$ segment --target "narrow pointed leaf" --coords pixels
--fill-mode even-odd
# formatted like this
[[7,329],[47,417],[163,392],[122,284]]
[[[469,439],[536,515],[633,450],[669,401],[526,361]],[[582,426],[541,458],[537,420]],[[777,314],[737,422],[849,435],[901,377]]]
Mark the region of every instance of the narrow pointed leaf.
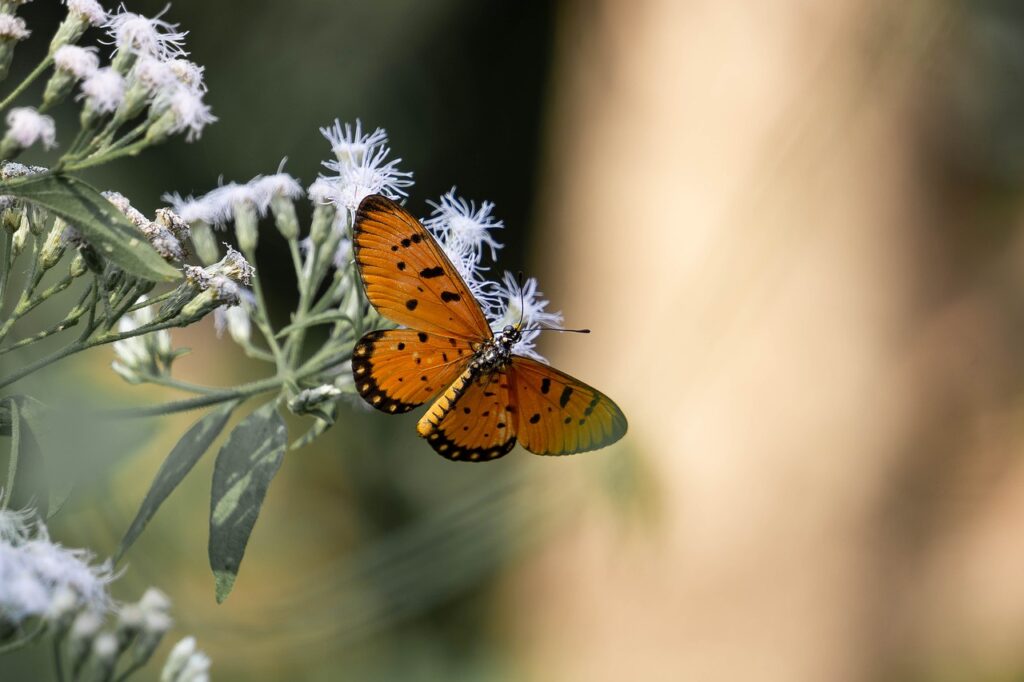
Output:
[[287,434],[283,420],[272,402],[257,409],[235,428],[218,454],[213,475],[208,553],[215,580],[216,600],[223,603],[233,587],[245,549],[270,483],[280,467],[287,444]]
[[181,278],[181,273],[166,263],[134,225],[94,188],[82,181],[69,176],[46,173],[0,183],[0,195],[12,195],[43,208],[60,217],[80,231],[99,253],[129,274],[152,281],[171,281]]
[[183,435],[162,464],[133,521],[121,542],[114,559],[116,563],[134,542],[165,500],[181,482],[207,450],[226,424],[238,402],[230,402],[207,414],[200,419]]

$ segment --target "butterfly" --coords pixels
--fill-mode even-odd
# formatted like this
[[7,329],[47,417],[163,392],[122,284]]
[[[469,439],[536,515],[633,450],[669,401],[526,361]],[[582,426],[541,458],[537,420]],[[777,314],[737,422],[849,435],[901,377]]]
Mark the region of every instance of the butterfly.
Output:
[[627,431],[627,420],[617,405],[604,394],[565,373],[511,351],[522,335],[520,323],[493,333],[478,301],[431,233],[402,207],[382,195],[371,195],[362,200],[353,223],[353,248],[356,264],[367,298],[382,316],[408,328],[368,331],[354,346],[351,363],[356,389],[371,406],[390,414],[404,413],[429,401],[434,401],[417,425],[417,431],[441,456],[458,461],[489,461],[506,455],[518,443],[538,455],[564,455],[601,448],[619,440]]

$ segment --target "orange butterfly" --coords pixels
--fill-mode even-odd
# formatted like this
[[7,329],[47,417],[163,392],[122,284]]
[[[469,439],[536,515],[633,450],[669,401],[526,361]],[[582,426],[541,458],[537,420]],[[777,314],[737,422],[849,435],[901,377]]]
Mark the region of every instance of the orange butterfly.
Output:
[[480,305],[440,246],[422,224],[399,205],[380,195],[370,195],[361,202],[355,218],[353,236],[355,259],[368,299],[382,315],[410,329],[373,331],[364,335],[355,346],[352,361],[353,376],[360,395],[373,406],[388,413],[404,413],[441,394],[418,423],[417,430],[441,456],[454,460],[489,461],[507,454],[518,440],[529,452],[545,455],[561,455],[602,448],[620,439],[627,430],[627,420],[616,404],[604,394],[572,377],[535,360],[511,353],[521,336],[521,325],[510,325],[494,335]]

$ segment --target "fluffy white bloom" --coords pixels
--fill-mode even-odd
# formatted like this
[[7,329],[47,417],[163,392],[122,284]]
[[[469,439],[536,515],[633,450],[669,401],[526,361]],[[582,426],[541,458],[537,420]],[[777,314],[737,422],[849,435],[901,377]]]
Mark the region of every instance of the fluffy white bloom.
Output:
[[91,565],[92,555],[83,550],[66,549],[50,540],[42,523],[37,523],[34,532],[29,533],[24,513],[0,509],[0,526],[17,529],[0,537],[0,616],[16,624],[31,616],[47,616],[60,617],[79,608],[84,608],[96,612],[106,611],[111,603],[107,587],[113,577],[109,564]]
[[513,352],[529,356],[542,361],[547,361],[535,351],[535,341],[539,335],[541,326],[560,328],[563,320],[561,313],[547,311],[548,302],[540,292],[535,278],[528,278],[521,288],[516,277],[506,271],[502,285],[499,288],[500,304],[489,311],[492,319],[492,329],[499,330],[508,325],[522,324],[522,339],[512,348]]
[[358,121],[354,128],[348,125],[342,126],[337,120],[333,127],[320,130],[331,144],[337,159],[323,162],[328,169],[335,171],[337,175],[324,178],[330,185],[322,185],[318,190],[328,190],[327,198],[340,209],[347,211],[349,216],[354,214],[363,198],[372,194],[382,194],[394,200],[407,195],[403,188],[412,186],[411,173],[397,170],[401,159],[386,160],[390,153],[385,131],[379,128],[367,135],[363,135]]
[[297,198],[303,194],[302,185],[295,179],[284,172],[268,176],[257,176],[244,185],[233,182],[220,186],[200,197],[182,197],[178,194],[165,194],[162,199],[171,204],[176,213],[185,221],[192,222],[199,220],[215,226],[224,226],[233,219],[235,207],[248,203],[255,209],[258,216],[265,216],[270,208],[270,204],[275,197]]
[[196,643],[194,638],[190,636],[183,639],[176,644],[169,655],[160,675],[160,682],[206,682],[209,678],[210,660],[207,655],[196,649]]
[[84,48],[76,45],[64,45],[56,50],[54,57],[55,67],[59,70],[67,72],[79,80],[87,78],[96,72],[99,67],[99,58],[94,47],[88,47]]
[[163,59],[170,59],[187,54],[183,45],[187,32],[178,31],[178,24],[172,24],[157,17],[149,18],[126,10],[122,4],[117,14],[110,17],[104,26],[118,52],[122,50],[139,55],[146,55]]
[[88,106],[98,113],[111,113],[117,110],[124,98],[125,90],[125,82],[122,76],[111,67],[104,67],[97,70],[82,82],[80,98],[84,98]]
[[203,93],[199,91],[178,83],[176,87],[166,88],[160,91],[153,103],[153,112],[160,113],[168,111],[172,113],[174,121],[169,131],[172,134],[186,132],[186,141],[191,142],[199,138],[204,128],[217,120],[210,108],[203,100]]
[[178,682],[208,682],[209,678],[209,671],[211,663],[209,658],[204,652],[195,652],[188,660],[184,668],[177,678]]
[[265,212],[273,198],[280,197],[294,200],[304,195],[304,191],[299,181],[287,173],[280,172],[275,174],[266,176],[258,176],[248,183],[254,193],[254,202],[259,207],[264,207],[261,212]]
[[431,231],[445,247],[447,253],[459,254],[459,257],[471,257],[479,263],[485,247],[489,248],[492,260],[496,258],[497,252],[503,245],[493,237],[492,231],[504,227],[503,222],[494,218],[492,214],[495,204],[484,200],[477,209],[475,202],[458,197],[454,186],[450,191],[441,197],[438,203],[428,202],[434,209],[431,217],[423,221],[425,227]]
[[356,165],[361,164],[366,157],[372,154],[371,150],[378,146],[386,145],[388,140],[386,131],[382,128],[377,128],[371,133],[363,135],[361,121],[357,119],[354,126],[348,123],[342,124],[337,118],[332,126],[320,128],[320,133],[331,143],[331,149],[340,163],[346,163]]
[[184,59],[178,58],[169,60],[166,63],[180,83],[199,93],[203,93],[207,92],[207,87],[204,81],[204,77],[205,67],[198,65],[191,61]]
[[23,40],[29,36],[31,32],[27,29],[25,21],[22,18],[8,14],[0,14],[0,40]]
[[11,110],[6,117],[8,128],[6,137],[13,141],[19,148],[27,148],[39,141],[48,149],[56,146],[56,130],[54,120],[49,116],[40,114],[33,107],[19,107]]
[[4,542],[14,544],[24,541],[31,535],[33,527],[34,511],[29,509],[19,511],[9,509],[0,511],[0,543]]
[[336,182],[321,176],[314,181],[307,189],[307,195],[312,203],[317,204],[326,204],[331,203],[332,199],[337,193]]
[[79,17],[92,26],[101,26],[107,21],[108,15],[100,3],[96,0],[66,0],[66,4],[70,13]]
[[129,79],[138,82],[147,93],[154,94],[178,82],[176,74],[168,62],[148,55],[140,55],[132,69]]

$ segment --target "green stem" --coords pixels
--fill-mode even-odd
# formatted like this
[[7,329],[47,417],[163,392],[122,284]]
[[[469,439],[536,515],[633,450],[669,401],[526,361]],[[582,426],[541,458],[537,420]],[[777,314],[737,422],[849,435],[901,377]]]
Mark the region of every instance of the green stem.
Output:
[[165,403],[159,405],[101,411],[101,416],[127,418],[140,417],[159,416],[192,410],[233,400],[246,398],[280,388],[283,382],[281,378],[275,376],[232,389],[190,399]]
[[145,382],[176,389],[183,391],[208,395],[223,393],[224,389],[199,385],[174,379],[169,376],[143,374],[141,379]]
[[17,473],[19,460],[21,435],[20,412],[15,398],[9,398],[8,402],[10,406],[11,432],[11,439],[10,456],[8,469],[7,484],[3,492],[3,497],[0,501],[0,510],[7,509],[13,493],[13,489]]
[[53,62],[53,57],[48,55],[33,71],[29,73],[23,81],[9,94],[0,102],[0,111],[4,110],[34,82]]
[[180,325],[180,319],[176,317],[170,320],[157,322],[124,332],[116,333],[108,333],[91,340],[86,340],[94,329],[87,329],[87,333],[77,342],[56,351],[11,373],[0,381],[0,388],[3,388],[33,373],[70,355],[101,345],[107,344],[145,334]]
[[56,677],[58,682],[64,682],[65,678],[60,647],[63,640],[63,635],[57,635],[53,637],[53,651],[55,671]]

